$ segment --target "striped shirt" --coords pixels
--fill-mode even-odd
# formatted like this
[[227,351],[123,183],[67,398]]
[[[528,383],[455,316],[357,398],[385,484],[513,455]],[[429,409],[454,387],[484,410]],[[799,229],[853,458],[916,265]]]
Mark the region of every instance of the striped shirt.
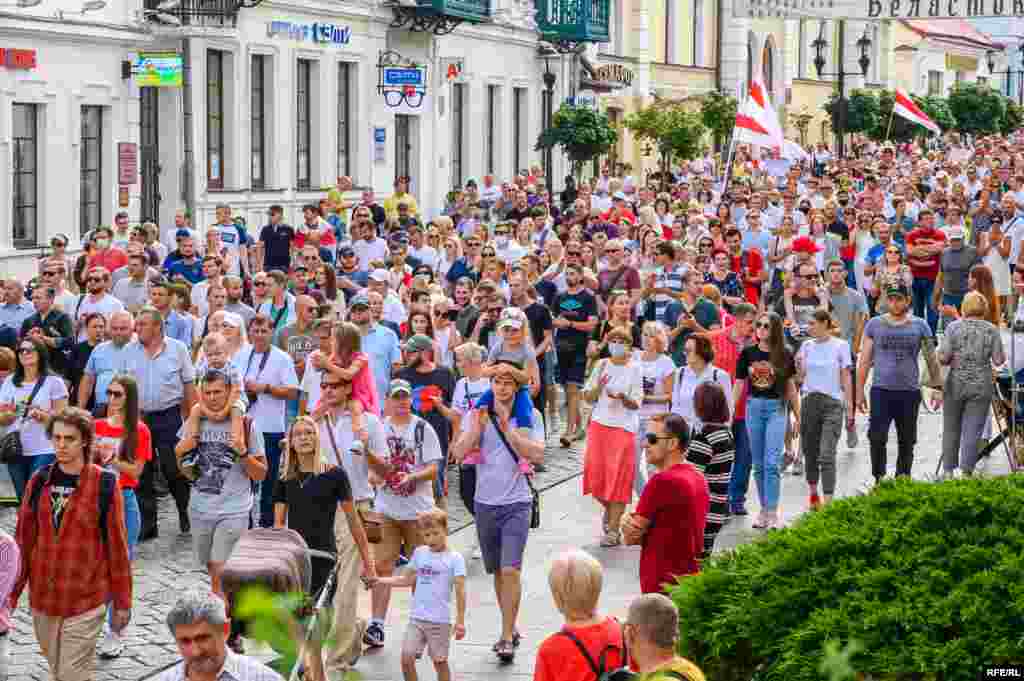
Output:
[[695,466],[704,476],[708,484],[710,496],[710,504],[706,519],[704,534],[704,559],[708,558],[712,552],[716,535],[728,519],[728,490],[735,453],[735,445],[729,426],[705,424],[702,430],[694,436],[687,450],[687,460]]

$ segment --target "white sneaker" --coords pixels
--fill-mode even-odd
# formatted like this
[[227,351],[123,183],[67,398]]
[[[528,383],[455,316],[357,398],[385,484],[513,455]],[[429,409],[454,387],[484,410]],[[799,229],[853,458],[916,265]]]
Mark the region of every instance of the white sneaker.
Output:
[[114,659],[120,656],[124,649],[124,645],[119,635],[110,630],[107,630],[101,643],[99,653],[100,659]]
[[847,430],[847,436],[846,443],[848,449],[853,449],[857,447],[859,443],[859,437],[858,432],[855,425],[854,427]]
[[482,556],[481,550],[479,546],[475,546],[470,557],[474,560],[481,560]]
[[803,459],[802,455],[797,455],[796,459],[795,459],[790,467],[789,471],[792,475],[797,476],[801,476],[804,472],[804,468]]

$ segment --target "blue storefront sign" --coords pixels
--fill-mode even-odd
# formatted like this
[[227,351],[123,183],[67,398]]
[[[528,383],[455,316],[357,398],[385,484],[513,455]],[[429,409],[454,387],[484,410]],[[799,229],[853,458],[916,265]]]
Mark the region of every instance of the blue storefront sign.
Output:
[[423,71],[418,68],[411,68],[389,67],[384,69],[384,85],[391,86],[419,86],[423,84]]
[[319,22],[310,24],[302,24],[285,21],[272,21],[267,24],[267,36],[300,41],[307,41],[323,44],[348,45],[351,39],[351,27]]

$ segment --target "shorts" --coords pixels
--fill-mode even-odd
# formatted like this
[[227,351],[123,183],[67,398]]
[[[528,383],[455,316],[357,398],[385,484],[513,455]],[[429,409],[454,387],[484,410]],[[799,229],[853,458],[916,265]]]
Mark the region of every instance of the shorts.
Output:
[[532,502],[520,502],[497,506],[487,505],[475,502],[475,515],[480,549],[486,572],[492,574],[503,568],[511,568],[520,569],[531,522]]
[[397,558],[404,542],[408,558],[416,548],[423,544],[418,527],[417,520],[399,520],[384,516],[381,523],[381,542],[374,549],[374,557],[376,561],[383,561],[387,563],[393,563]]
[[222,517],[210,516],[190,511],[189,515],[193,540],[193,550],[198,563],[205,569],[209,562],[226,562],[242,532],[249,529],[249,513]]
[[449,656],[452,625],[412,618],[408,623],[402,645],[402,654],[406,656],[420,656],[426,647],[432,662],[446,662]]
[[558,382],[563,385],[573,385],[582,386],[585,382],[585,378],[587,359],[585,351],[582,349],[578,352],[557,352],[557,368]]

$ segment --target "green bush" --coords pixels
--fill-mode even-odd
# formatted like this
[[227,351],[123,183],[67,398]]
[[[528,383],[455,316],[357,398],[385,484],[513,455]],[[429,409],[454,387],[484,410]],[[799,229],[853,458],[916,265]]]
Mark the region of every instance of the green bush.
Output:
[[793,527],[714,559],[700,575],[683,579],[668,591],[680,609],[680,652],[700,665],[713,681],[823,679],[821,665],[827,645],[855,643],[849,664],[858,672],[894,678],[918,678],[920,674],[936,674],[945,681],[976,680],[983,664],[1024,662],[1024,474],[1007,477],[931,483],[900,481],[885,483],[868,495],[838,500],[819,513],[809,514]]

